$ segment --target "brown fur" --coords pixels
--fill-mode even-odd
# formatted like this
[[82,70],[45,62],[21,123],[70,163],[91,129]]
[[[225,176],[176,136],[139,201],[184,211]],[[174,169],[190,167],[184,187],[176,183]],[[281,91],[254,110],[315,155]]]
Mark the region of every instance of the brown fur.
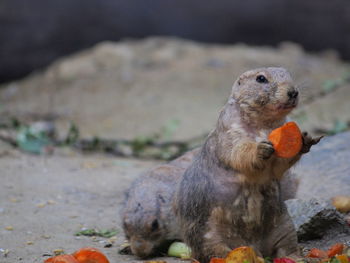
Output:
[[[303,153],[308,151],[312,145],[317,143],[320,139],[313,139],[307,135],[303,136],[304,143],[302,151],[295,157],[287,159],[278,158],[273,154],[274,150],[271,143],[267,141],[267,137],[270,132],[284,123],[286,116],[297,104],[296,89],[288,72],[282,68],[263,68],[249,71],[241,75],[234,85],[228,101],[221,112],[215,129],[208,137],[200,152],[186,171],[180,183],[175,197],[174,206],[185,241],[192,249],[193,257],[203,263],[207,263],[211,257],[225,257],[228,252],[235,247],[247,245],[254,247],[261,256],[288,256],[297,254],[297,237],[291,220],[284,205],[280,181],[289,168],[297,162]],[[263,75],[268,82],[258,82],[257,77]]]
[[131,252],[139,257],[144,258],[160,252],[171,240],[181,239],[180,232],[172,207],[172,201],[176,186],[185,170],[190,164],[195,155],[198,151],[198,148],[178,158],[167,164],[160,165],[141,175],[132,185],[126,194],[126,198],[122,213],[123,229],[126,237],[130,243]]

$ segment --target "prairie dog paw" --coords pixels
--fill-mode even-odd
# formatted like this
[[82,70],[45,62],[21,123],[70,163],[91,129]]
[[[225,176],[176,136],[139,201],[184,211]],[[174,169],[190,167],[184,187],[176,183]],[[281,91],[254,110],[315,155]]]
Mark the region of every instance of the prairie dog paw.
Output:
[[257,154],[260,159],[266,160],[270,158],[274,152],[275,151],[271,142],[267,141],[263,141],[259,143],[258,142],[257,153]]
[[300,152],[302,153],[306,153],[310,151],[310,149],[312,146],[317,144],[323,137],[323,136],[316,137],[312,138],[307,132],[303,132],[302,134],[302,138],[303,144]]

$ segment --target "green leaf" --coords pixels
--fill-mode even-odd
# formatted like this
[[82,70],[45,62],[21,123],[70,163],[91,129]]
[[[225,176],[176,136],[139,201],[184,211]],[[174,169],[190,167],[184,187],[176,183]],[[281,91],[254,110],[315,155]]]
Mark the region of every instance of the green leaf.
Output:
[[79,138],[80,133],[78,127],[73,123],[71,123],[70,126],[69,130],[66,137],[64,141],[68,145],[74,144]]
[[117,234],[117,230],[113,229],[103,230],[90,229],[86,229],[75,233],[76,236],[96,236],[108,238],[115,236]]
[[24,151],[32,153],[38,154],[42,153],[45,147],[50,145],[51,143],[50,139],[47,136],[44,132],[37,131],[28,127],[21,127],[17,134],[16,141],[19,148]]

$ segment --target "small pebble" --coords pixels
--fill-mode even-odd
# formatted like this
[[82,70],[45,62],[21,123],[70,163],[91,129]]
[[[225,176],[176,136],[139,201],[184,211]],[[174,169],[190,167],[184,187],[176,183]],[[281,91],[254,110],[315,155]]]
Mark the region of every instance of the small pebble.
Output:
[[26,244],[29,245],[33,245],[35,243],[32,241],[27,241]]
[[6,249],[0,248],[0,252],[2,253],[4,257],[7,257],[9,253],[9,249]]
[[14,198],[10,198],[10,202],[14,203],[18,203],[20,201],[18,199]]
[[36,205],[38,206],[36,207],[41,208],[43,208],[47,205],[44,203],[40,203]]
[[64,254],[64,250],[62,249],[54,249],[53,252],[55,256],[57,256],[63,254]]

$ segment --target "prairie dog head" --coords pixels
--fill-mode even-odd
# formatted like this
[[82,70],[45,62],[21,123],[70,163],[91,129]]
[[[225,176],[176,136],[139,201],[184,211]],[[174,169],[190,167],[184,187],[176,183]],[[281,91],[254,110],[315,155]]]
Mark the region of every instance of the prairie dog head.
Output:
[[155,250],[163,241],[164,235],[162,232],[166,231],[162,229],[165,228],[158,219],[154,216],[146,213],[143,218],[129,220],[128,218],[124,218],[123,222],[123,226],[126,238],[130,241],[130,247],[133,254],[141,258],[146,258],[152,255],[156,252]]
[[266,68],[260,68],[248,71],[242,74],[233,85],[231,97],[242,113],[252,118],[259,118],[266,121],[273,121],[283,119],[290,111],[296,107],[298,103],[299,93],[293,82],[292,78],[287,70],[283,68],[271,67]]

